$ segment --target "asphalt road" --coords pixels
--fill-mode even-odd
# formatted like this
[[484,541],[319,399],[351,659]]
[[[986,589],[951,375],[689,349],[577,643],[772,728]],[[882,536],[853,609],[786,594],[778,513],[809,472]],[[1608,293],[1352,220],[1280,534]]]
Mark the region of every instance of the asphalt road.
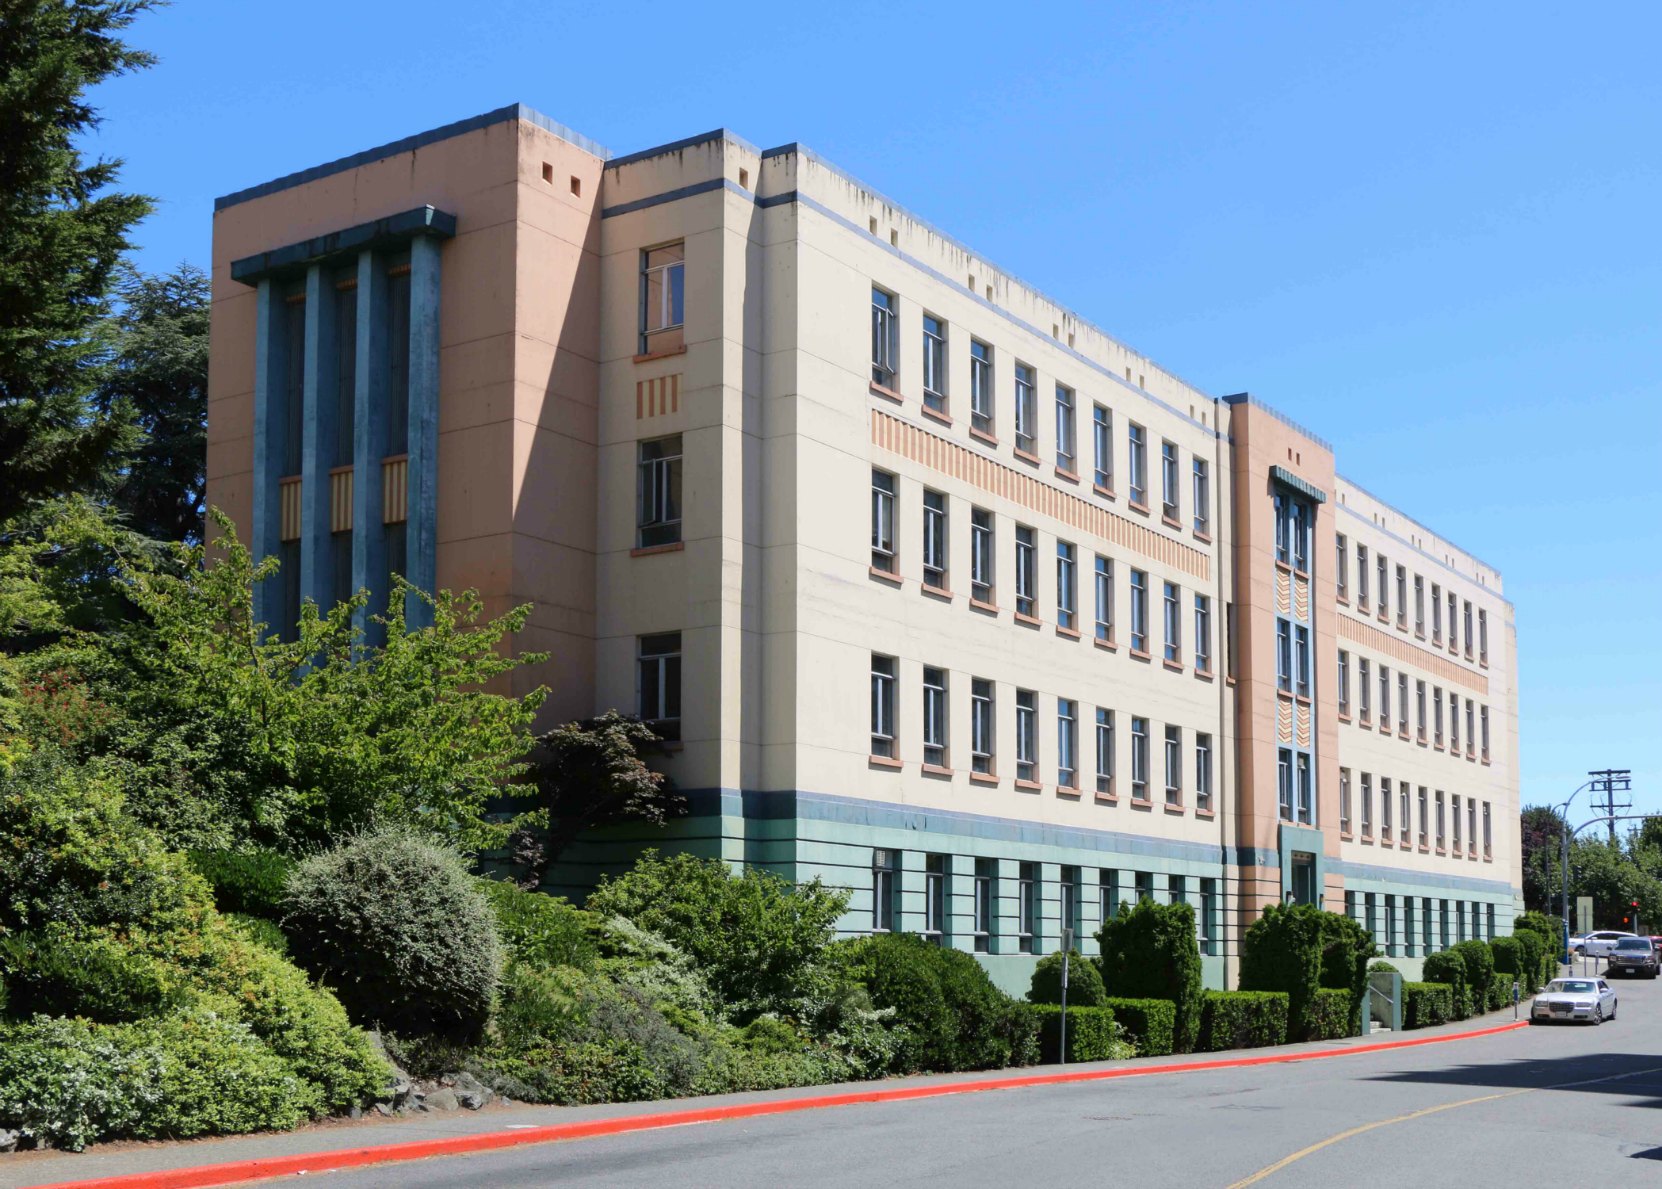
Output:
[[1618,982],[1618,1018],[1601,1026],[1534,1027],[1490,1037],[1337,1059],[856,1106],[541,1146],[318,1176],[333,1189],[391,1185],[463,1185],[508,1189],[537,1186],[717,1186],[1064,1185],[1121,1181],[1140,1186],[1344,1187],[1582,1185],[1629,1181],[1662,1185],[1662,980],[1661,981]]

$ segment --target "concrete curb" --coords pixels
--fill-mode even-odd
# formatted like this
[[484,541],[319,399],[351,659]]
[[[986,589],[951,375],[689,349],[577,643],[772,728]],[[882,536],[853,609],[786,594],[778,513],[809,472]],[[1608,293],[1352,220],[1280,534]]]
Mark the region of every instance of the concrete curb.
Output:
[[1488,1028],[1338,1048],[1125,1067],[993,1077],[951,1083],[871,1089],[576,1122],[435,1139],[271,1157],[47,1184],[36,1189],[200,1189],[292,1175],[322,1172],[446,1156],[842,1106],[902,1101],[989,1091],[1307,1061],[1444,1043],[1492,1035],[1528,1027],[1527,1019]]

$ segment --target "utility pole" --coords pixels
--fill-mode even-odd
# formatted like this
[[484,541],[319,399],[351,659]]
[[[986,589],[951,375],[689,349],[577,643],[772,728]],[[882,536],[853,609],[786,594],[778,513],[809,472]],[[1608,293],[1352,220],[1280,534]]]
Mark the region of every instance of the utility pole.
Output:
[[1616,830],[1615,821],[1619,810],[1624,812],[1632,808],[1630,800],[1617,804],[1616,794],[1630,792],[1630,770],[1607,769],[1587,773],[1591,779],[1591,789],[1596,796],[1602,792],[1604,799],[1602,803],[1595,800],[1595,807],[1603,810],[1604,815],[1608,818],[1609,840],[1613,846],[1616,842]]

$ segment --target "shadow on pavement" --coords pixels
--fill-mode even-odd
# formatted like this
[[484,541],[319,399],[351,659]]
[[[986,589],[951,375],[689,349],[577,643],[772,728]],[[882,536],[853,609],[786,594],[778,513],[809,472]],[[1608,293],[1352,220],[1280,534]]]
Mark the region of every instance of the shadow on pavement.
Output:
[[1377,1075],[1369,1080],[1385,1082],[1454,1085],[1508,1089],[1537,1089],[1611,1094],[1636,1099],[1631,1105],[1653,1107],[1662,1106],[1662,1053],[1612,1053],[1604,1052],[1549,1058],[1532,1058],[1480,1064],[1454,1065]]

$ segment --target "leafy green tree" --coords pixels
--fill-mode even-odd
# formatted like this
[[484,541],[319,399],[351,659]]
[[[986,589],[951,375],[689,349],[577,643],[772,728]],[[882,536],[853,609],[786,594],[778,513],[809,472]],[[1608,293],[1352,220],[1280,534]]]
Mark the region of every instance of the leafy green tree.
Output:
[[596,914],[621,917],[664,938],[694,960],[739,1021],[770,1011],[788,1014],[811,986],[817,965],[849,900],[847,891],[826,889],[817,879],[800,886],[751,866],[736,875],[725,862],[682,854],[664,857],[649,849],[629,873],[604,880],[585,905]]
[[637,718],[612,710],[594,719],[564,724],[539,737],[530,770],[540,828],[530,824],[514,836],[513,855],[527,867],[526,885],[541,886],[548,869],[583,831],[623,820],[659,825],[685,811],[685,799],[676,793],[665,775],[649,767],[643,756],[661,752],[663,742],[650,726]]
[[110,497],[133,531],[160,541],[200,541],[204,526],[204,502],[210,293],[206,274],[186,263],[169,274],[150,276],[128,271],[119,287],[123,305],[116,319],[117,333],[110,369],[95,398],[100,415],[113,418],[129,410],[143,435],[129,450]]
[[1552,912],[1561,889],[1560,862],[1560,838],[1565,820],[1556,810],[1545,806],[1532,806],[1524,809],[1520,816],[1520,836],[1523,864],[1522,877],[1525,905],[1532,910]]
[[152,0],[0,0],[0,526],[38,500],[106,485],[137,433],[124,403],[100,411],[94,400],[110,348],[106,317],[114,271],[128,246],[129,229],[152,208],[148,197],[112,191],[120,161],[84,161],[76,142],[99,123],[97,113],[85,100],[89,87],[152,63],[152,57],[125,44],[120,36]]
[[1174,1043],[1178,1052],[1192,1052],[1198,1038],[1204,998],[1202,965],[1196,938],[1193,906],[1183,903],[1161,905],[1145,899],[1134,906],[1122,906],[1118,914],[1104,922],[1097,935],[1100,946],[1099,969],[1109,997],[1165,999],[1176,1005]]

